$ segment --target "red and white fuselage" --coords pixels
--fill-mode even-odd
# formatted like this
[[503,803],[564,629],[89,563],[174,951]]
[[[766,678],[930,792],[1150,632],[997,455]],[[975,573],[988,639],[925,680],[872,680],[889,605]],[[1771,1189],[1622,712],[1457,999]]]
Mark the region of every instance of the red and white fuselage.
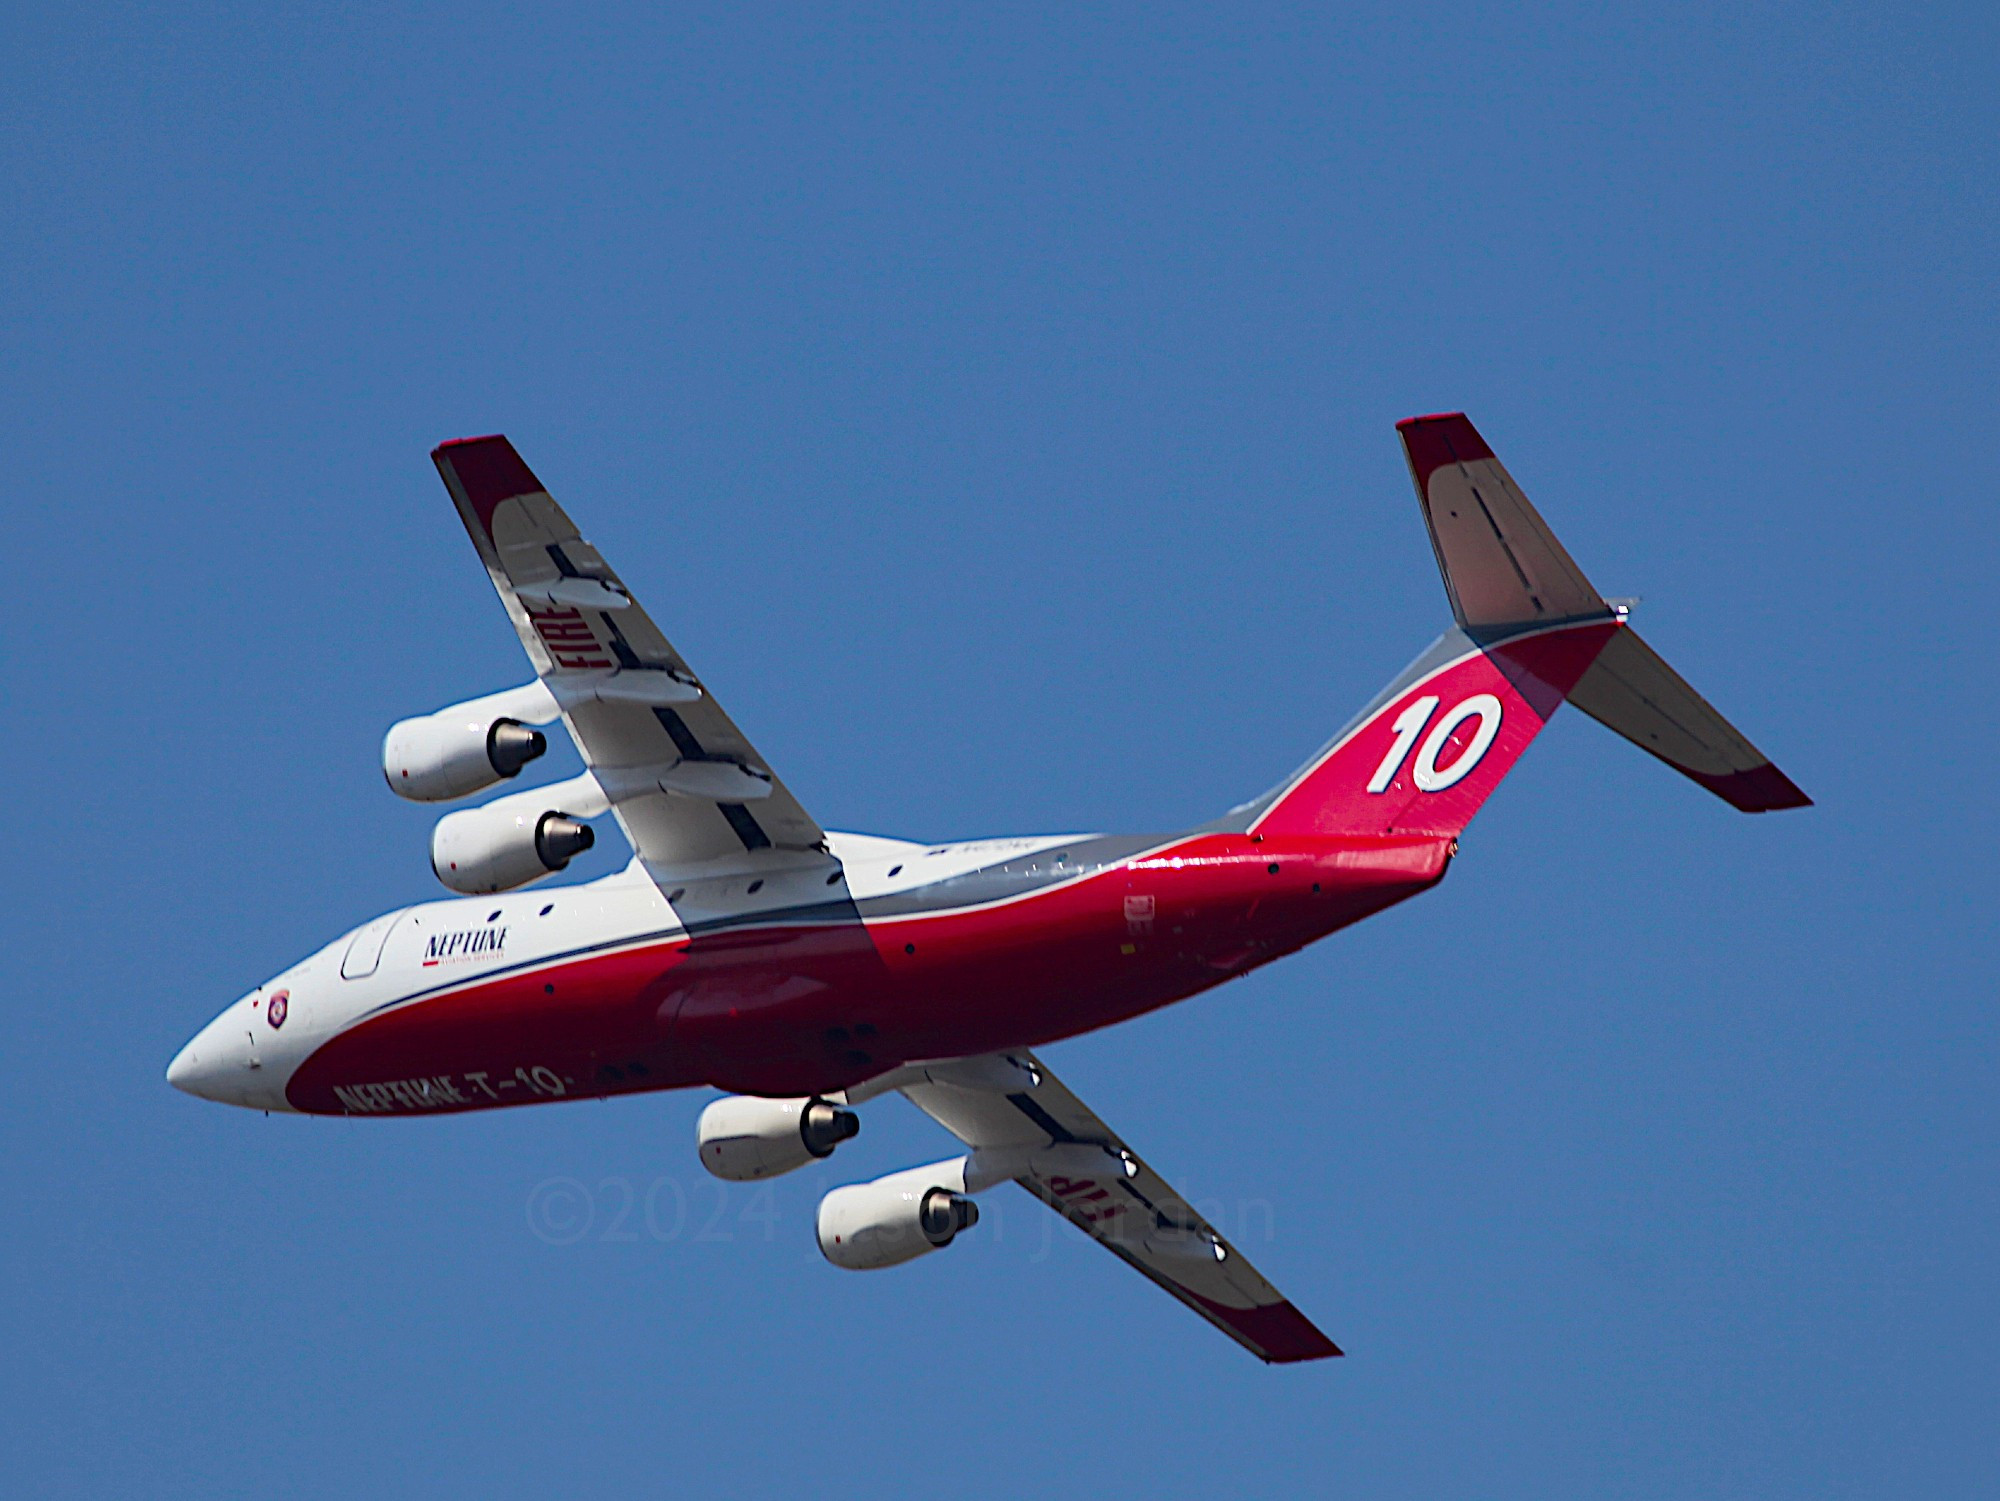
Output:
[[[1209,988],[1435,883],[1450,857],[1450,836],[1368,839],[1204,833],[1163,840],[1039,837],[933,846],[834,834],[845,896],[828,902],[823,880],[747,876],[710,878],[704,906],[676,905],[639,866],[590,884],[424,904],[384,915],[336,941],[236,1002],[192,1040],[170,1067],[170,1081],[196,1095],[255,1108],[346,1115],[425,1114],[703,1085],[774,1097],[835,1093],[908,1062],[1030,1047],[1126,1019]],[[733,893],[741,906],[727,917],[715,910]]]

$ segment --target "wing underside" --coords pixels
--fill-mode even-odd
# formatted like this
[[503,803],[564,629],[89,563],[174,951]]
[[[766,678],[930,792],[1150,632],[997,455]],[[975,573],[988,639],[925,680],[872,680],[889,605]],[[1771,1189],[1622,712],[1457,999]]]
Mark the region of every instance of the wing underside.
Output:
[[1015,1056],[1039,1081],[1034,1088],[1006,1094],[936,1081],[904,1085],[901,1093],[986,1161],[1015,1154],[1017,1183],[1115,1255],[1265,1361],[1287,1363],[1340,1355],[1341,1351],[1257,1271],[1255,1267],[1042,1064],[1025,1053]]

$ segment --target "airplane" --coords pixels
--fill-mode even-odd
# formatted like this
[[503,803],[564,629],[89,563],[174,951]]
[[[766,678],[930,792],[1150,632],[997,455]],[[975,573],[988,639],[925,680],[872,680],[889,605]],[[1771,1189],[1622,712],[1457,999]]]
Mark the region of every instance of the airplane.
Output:
[[[449,803],[515,778],[548,748],[542,727],[561,721],[582,757],[582,774],[444,815],[432,835],[432,870],[458,898],[401,908],[368,921],[229,1005],[171,1060],[167,1082],[202,1098],[270,1112],[401,1118],[707,1086],[727,1091],[698,1117],[698,1160],[725,1181],[763,1180],[826,1158],[860,1130],[858,1106],[898,1092],[960,1142],[960,1155],[826,1193],[815,1216],[819,1250],[836,1268],[885,1269],[946,1248],[978,1221],[977,1196],[1010,1180],[1266,1362],[1290,1364],[1343,1353],[1051,1071],[1034,1050],[1197,995],[1437,885],[1468,823],[1558,707],[1567,701],[1746,813],[1809,806],[1810,799],[1685,682],[1631,627],[1629,605],[1600,596],[1463,413],[1397,424],[1455,621],[1319,751],[1265,794],[1177,835],[1042,835],[933,844],[827,830],[807,812],[502,435],[447,441],[431,455],[536,673],[533,682],[395,723],[383,742],[383,775],[398,796]],[[622,871],[591,882],[528,891],[595,843],[591,821],[610,813],[634,852]]]

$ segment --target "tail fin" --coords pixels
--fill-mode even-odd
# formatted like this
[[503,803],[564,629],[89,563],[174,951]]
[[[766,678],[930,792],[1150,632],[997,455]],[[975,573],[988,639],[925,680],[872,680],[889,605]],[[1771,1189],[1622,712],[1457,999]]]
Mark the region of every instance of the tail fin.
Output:
[[1800,806],[1810,800],[1657,656],[1598,593],[1462,413],[1409,419],[1398,426],[1457,624],[1384,690],[1337,738],[1281,788],[1249,809],[1251,832],[1275,834],[1459,833],[1565,699],[1746,812]]
[[1522,628],[1580,619],[1613,620],[1613,612],[1527,500],[1468,419],[1460,413],[1407,419],[1397,425],[1456,620],[1468,632]]

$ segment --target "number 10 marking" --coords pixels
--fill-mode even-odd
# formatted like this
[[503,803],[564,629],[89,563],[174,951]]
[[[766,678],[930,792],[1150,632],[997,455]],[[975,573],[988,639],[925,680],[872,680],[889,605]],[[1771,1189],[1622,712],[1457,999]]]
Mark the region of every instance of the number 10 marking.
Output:
[[[1457,704],[1435,725],[1419,750],[1412,768],[1412,780],[1419,790],[1429,793],[1445,790],[1463,779],[1478,765],[1497,735],[1502,719],[1502,704],[1493,694],[1477,694]],[[1366,786],[1369,794],[1385,793],[1441,699],[1429,694],[1412,702],[1393,722],[1394,742]],[[1476,716],[1480,722],[1468,746],[1450,766],[1440,769],[1436,761],[1451,736],[1466,719]]]

